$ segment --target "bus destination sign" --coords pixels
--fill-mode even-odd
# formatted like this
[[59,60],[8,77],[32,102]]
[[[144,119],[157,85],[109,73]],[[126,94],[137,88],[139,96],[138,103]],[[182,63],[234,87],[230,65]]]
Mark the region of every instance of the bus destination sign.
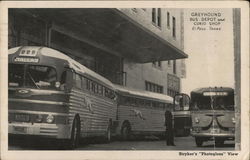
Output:
[[206,96],[226,96],[229,94],[226,92],[203,92],[203,95]]
[[15,57],[14,60],[14,62],[18,62],[31,63],[38,63],[39,61],[39,59],[37,58],[28,58],[24,57],[26,58],[20,57]]

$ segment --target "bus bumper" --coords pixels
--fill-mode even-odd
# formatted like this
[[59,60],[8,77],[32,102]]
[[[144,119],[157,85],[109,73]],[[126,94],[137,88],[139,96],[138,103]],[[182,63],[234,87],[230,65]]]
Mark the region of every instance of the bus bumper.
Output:
[[232,138],[232,140],[235,136],[235,134],[233,133],[213,133],[215,134],[207,133],[195,133],[191,132],[191,136],[196,137],[217,137],[215,138],[219,137],[223,137]]
[[8,126],[8,132],[9,134],[18,135],[29,135],[46,137],[50,138],[63,139],[69,139],[70,137],[70,125],[66,125],[58,124],[59,125],[54,124],[36,123],[33,124],[29,123],[10,123]]

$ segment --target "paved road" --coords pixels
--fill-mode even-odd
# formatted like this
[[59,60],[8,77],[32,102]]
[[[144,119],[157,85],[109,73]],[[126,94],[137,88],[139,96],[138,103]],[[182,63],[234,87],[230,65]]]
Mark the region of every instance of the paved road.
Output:
[[[189,136],[190,137],[177,137],[175,138],[175,142],[176,146],[166,146],[166,144],[164,140],[160,140],[154,137],[149,137],[145,139],[141,140],[122,141],[116,140],[115,140],[108,144],[91,140],[92,139],[85,140],[84,139],[85,143],[83,143],[75,150],[234,150],[234,142],[232,141],[226,141],[224,145],[224,146],[217,148],[214,146],[213,141],[205,142],[204,143],[202,147],[196,147],[195,142],[193,137]],[[56,142],[44,140],[32,139],[32,141],[25,139],[15,139],[15,142],[11,141],[10,140],[9,150],[58,150],[60,144]]]

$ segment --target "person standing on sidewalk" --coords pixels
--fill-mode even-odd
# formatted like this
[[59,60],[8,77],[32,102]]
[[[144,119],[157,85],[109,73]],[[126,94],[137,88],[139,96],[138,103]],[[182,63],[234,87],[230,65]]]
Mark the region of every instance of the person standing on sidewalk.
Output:
[[174,133],[173,124],[173,117],[171,111],[167,110],[166,109],[165,115],[165,119],[166,133],[165,131],[166,137],[166,145],[171,146],[175,146],[174,141],[174,135],[173,131]]

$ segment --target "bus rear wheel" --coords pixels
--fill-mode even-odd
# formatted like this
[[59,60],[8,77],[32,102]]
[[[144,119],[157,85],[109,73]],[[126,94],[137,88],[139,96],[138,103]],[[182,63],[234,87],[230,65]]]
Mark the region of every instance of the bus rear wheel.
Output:
[[74,149],[78,147],[79,146],[80,136],[80,122],[79,118],[76,117],[73,122],[71,133],[71,137],[69,146],[70,144],[70,149]]
[[197,147],[201,147],[203,143],[203,139],[199,137],[195,137],[195,140]]
[[124,123],[122,126],[121,131],[121,136],[122,140],[129,140],[131,135],[131,128],[129,124],[128,123]]

